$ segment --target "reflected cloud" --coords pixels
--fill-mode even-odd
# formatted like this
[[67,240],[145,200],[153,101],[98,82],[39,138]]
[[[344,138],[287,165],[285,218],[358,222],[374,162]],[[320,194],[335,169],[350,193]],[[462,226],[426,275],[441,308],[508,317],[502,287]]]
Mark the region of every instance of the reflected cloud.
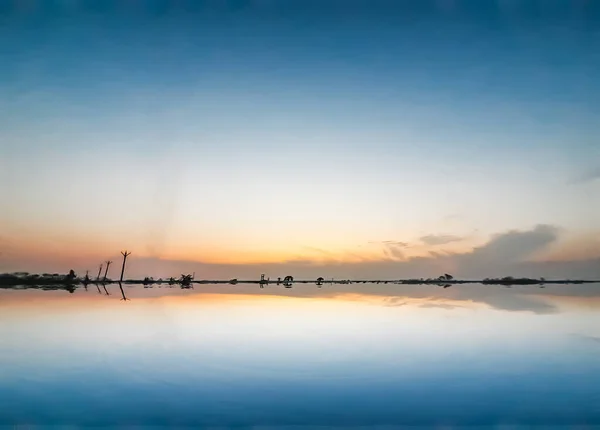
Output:
[[523,311],[532,312],[538,314],[550,314],[559,312],[559,308],[553,304],[549,303],[538,297],[519,294],[498,294],[485,297],[482,301],[495,309],[518,312]]
[[588,340],[596,343],[600,345],[600,337],[596,336],[584,336],[584,338]]
[[[438,308],[443,309],[468,308],[483,306],[502,311],[517,312],[528,312],[538,314],[554,314],[569,310],[600,310],[600,284],[548,285],[543,289],[533,286],[517,286],[513,288],[476,284],[462,284],[446,289],[431,285],[373,284],[326,284],[319,286],[312,284],[300,284],[292,289],[270,284],[260,289],[258,285],[200,284],[196,290],[186,289],[173,289],[131,284],[127,286],[127,295],[124,286],[119,284],[120,300],[128,301],[132,296],[138,304],[148,300],[162,300],[166,302],[174,301],[178,303],[193,306],[198,303],[242,301],[254,301],[262,305],[283,300],[320,300],[344,302],[357,302],[386,307]],[[64,300],[66,296],[57,294],[65,291],[64,287],[56,287],[45,292],[35,289],[1,289],[0,293],[3,297],[1,304],[11,307],[10,302],[18,303],[20,297],[27,302],[32,297],[39,297],[40,301]],[[97,294],[90,295],[82,287],[69,291],[69,302],[90,301],[101,300]],[[108,301],[111,294],[102,294]],[[109,293],[103,284],[104,293]],[[101,288],[96,284],[99,294]]]
[[383,300],[386,306],[398,307],[406,305],[410,303],[403,297],[390,297]]
[[451,304],[443,303],[438,303],[432,302],[434,303],[426,303],[419,306],[421,308],[438,308],[450,310],[458,308],[463,308],[464,306],[455,305]]
[[600,336],[588,335],[583,334],[579,333],[572,333],[571,335],[572,337],[588,344],[596,345],[596,346],[600,347]]

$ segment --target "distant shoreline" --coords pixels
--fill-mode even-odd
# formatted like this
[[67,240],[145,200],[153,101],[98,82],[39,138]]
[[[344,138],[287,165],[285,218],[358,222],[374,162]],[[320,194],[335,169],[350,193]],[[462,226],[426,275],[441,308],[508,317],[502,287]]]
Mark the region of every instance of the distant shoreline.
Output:
[[[577,284],[600,283],[600,280],[567,279],[521,278],[508,276],[501,278],[488,278],[475,280],[455,279],[449,275],[445,275],[438,278],[376,279],[342,279],[322,278],[297,280],[290,276],[273,280],[268,278],[256,280],[246,279],[212,280],[194,280],[191,275],[182,275],[182,278],[158,279],[149,278],[141,279],[127,279],[122,281],[123,284],[157,285],[180,286],[184,288],[190,288],[194,285],[219,284],[223,285],[227,284],[234,285],[240,284],[266,286],[283,286],[290,289],[294,284],[314,284],[318,286],[332,285],[367,284],[422,285],[430,285],[447,286],[463,284],[504,285],[528,285]],[[38,286],[86,286],[91,284],[100,285],[118,284],[120,280],[80,278],[69,275],[48,274],[40,275],[18,272],[12,273],[0,274],[0,287],[25,286],[30,286],[34,288]]]

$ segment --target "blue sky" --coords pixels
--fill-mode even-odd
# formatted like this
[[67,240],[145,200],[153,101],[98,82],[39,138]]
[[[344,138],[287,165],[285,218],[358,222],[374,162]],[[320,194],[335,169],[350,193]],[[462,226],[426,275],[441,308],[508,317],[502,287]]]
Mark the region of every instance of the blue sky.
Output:
[[369,242],[400,241],[410,244],[401,261],[438,252],[419,239],[430,235],[462,238],[441,246],[445,253],[467,253],[510,231],[535,232],[538,225],[550,225],[558,231],[555,245],[539,250],[547,260],[600,258],[599,120],[600,108],[600,8],[595,2],[573,1],[285,2],[264,0],[241,2],[146,2],[122,4],[70,1],[3,4],[0,16],[0,138],[2,149],[2,195],[8,211],[2,211],[2,264],[7,271],[50,259],[50,255],[86,255],[89,261],[123,247],[133,248],[139,256],[227,264],[321,259],[324,253],[344,261],[386,259],[385,246],[368,246]]

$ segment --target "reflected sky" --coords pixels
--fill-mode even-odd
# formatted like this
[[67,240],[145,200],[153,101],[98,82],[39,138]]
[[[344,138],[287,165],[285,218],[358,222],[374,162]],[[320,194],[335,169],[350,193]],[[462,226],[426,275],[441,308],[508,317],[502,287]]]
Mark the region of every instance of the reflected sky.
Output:
[[193,290],[136,286],[123,286],[129,301],[122,301],[118,285],[107,285],[108,295],[92,286],[69,291],[0,290],[0,381],[0,424],[208,426],[293,426],[410,425],[458,427],[466,425],[600,425],[600,284],[538,287],[505,287],[459,284],[446,289],[432,286],[404,286],[306,285],[293,288],[219,285],[202,285]]

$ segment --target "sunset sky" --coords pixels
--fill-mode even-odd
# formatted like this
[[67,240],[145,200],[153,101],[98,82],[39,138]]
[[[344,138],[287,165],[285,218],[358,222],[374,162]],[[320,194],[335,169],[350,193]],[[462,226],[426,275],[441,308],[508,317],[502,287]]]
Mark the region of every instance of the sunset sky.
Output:
[[444,270],[465,277],[509,275],[600,278],[600,3],[591,1],[332,1],[156,1],[152,7],[135,2],[99,2],[97,8],[67,0],[52,2],[1,2],[0,16],[0,271],[85,271],[126,249],[133,251],[129,275],[171,276],[186,270],[208,277],[258,276],[267,269],[272,277],[287,275],[376,276],[433,276]]

